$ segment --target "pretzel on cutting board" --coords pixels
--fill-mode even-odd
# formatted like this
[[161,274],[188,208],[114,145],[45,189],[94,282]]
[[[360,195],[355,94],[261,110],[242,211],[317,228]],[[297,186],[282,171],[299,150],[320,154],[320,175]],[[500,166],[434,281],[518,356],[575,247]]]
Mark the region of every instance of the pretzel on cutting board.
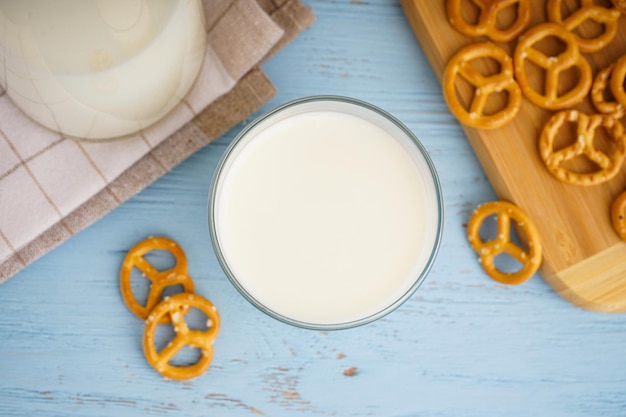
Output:
[[[615,177],[624,163],[626,155],[626,138],[623,125],[616,119],[610,115],[598,114],[588,115],[577,110],[564,110],[553,115],[547,122],[542,130],[539,141],[539,153],[549,171],[561,181],[575,185],[591,186],[603,183]],[[576,137],[571,145],[555,150],[554,145],[558,131],[567,123],[572,123],[576,125]],[[584,156],[593,162],[597,167],[593,172],[577,172],[564,166],[564,163],[580,156]],[[615,149],[607,155],[595,145],[596,130],[601,127],[605,129],[609,137],[614,143]]]
[[[589,91],[593,80],[591,68],[586,60],[580,53],[576,37],[570,32],[558,24],[549,22],[534,26],[522,35],[519,40],[514,52],[514,62],[515,76],[525,97],[535,104],[543,108],[551,110],[559,110],[571,107],[582,101]],[[549,56],[534,47],[546,38],[555,37],[565,44],[566,50],[555,56]],[[544,91],[537,91],[532,87],[526,67],[526,61],[530,61],[545,71]],[[561,73],[576,67],[579,71],[579,77],[575,86],[563,94],[559,94],[560,79]]]
[[[557,23],[563,26],[572,33],[576,37],[580,51],[588,53],[596,52],[607,46],[615,37],[618,31],[618,20],[622,13],[618,10],[604,7],[595,3],[595,0],[580,0],[580,7],[567,17],[565,19],[561,12],[563,0],[549,0],[546,8],[549,21]],[[576,29],[588,21],[592,21],[603,27],[604,30],[596,36],[591,38],[584,37],[576,33]]]
[[[462,12],[462,8],[464,0],[448,0],[446,3],[446,8],[448,19],[451,25],[465,35],[473,37],[486,36],[493,41],[502,42],[508,42],[513,40],[523,32],[529,26],[531,19],[531,7],[530,0],[473,0],[473,2],[479,9],[479,15],[476,23],[470,23],[463,18]],[[510,26],[504,29],[498,29],[497,24],[498,14],[503,10],[515,5],[517,4],[516,18]]]
[[[501,48],[489,42],[482,42],[469,45],[456,52],[448,62],[445,69],[443,79],[443,94],[450,110],[461,123],[478,128],[493,129],[503,126],[515,117],[521,105],[522,97],[520,88],[513,77],[513,65],[510,56]],[[461,102],[457,95],[456,84],[458,76],[464,78],[474,89],[473,97],[467,109]],[[488,114],[484,111],[491,94],[504,91],[508,93],[507,103],[503,108],[492,114]],[[492,59],[500,64],[500,71],[492,75],[483,75],[472,62],[479,59]]]

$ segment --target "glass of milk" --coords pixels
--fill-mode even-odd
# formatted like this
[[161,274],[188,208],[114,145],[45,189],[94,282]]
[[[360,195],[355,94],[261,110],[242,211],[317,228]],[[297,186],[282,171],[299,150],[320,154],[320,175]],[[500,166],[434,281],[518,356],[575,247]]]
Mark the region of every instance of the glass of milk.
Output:
[[182,100],[194,82],[204,58],[206,42],[206,32],[201,0],[0,0],[0,85],[16,105],[35,121],[66,136],[89,139],[105,139],[127,135],[145,128],[161,118]]
[[260,310],[281,321],[304,328],[326,330],[349,328],[376,320],[395,309],[412,295],[424,280],[434,261],[442,237],[443,207],[441,188],[435,168],[424,147],[408,128],[388,113],[367,103],[345,97],[315,96],[290,102],[262,116],[246,127],[233,141],[221,159],[214,177],[209,206],[209,221],[212,240],[218,259],[227,276],[241,294]]

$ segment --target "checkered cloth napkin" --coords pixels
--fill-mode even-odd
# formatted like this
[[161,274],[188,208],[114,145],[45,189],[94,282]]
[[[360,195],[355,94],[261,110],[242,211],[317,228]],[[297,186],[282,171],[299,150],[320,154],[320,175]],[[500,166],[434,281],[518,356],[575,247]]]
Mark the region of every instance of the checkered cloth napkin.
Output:
[[126,139],[100,142],[78,141],[66,138],[33,122],[15,107],[4,90],[8,86],[0,84],[0,284],[24,267],[106,214],[157,179],[193,153],[224,133],[257,110],[275,94],[275,88],[258,65],[286,44],[313,22],[313,14],[298,0],[204,0],[208,45],[204,62],[199,77],[184,101],[161,121],[137,134]]

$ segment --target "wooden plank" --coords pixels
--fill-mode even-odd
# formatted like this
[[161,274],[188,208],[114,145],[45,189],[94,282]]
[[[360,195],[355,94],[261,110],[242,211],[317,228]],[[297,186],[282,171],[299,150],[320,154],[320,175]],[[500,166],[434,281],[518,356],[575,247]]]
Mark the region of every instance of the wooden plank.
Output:
[[[626,168],[611,180],[601,185],[583,187],[562,183],[548,172],[538,153],[538,138],[543,125],[555,113],[540,108],[524,99],[520,111],[513,121],[496,130],[481,130],[463,126],[468,139],[499,198],[511,201],[527,212],[537,225],[542,239],[544,257],[540,272],[542,276],[562,297],[583,308],[605,312],[626,312],[626,246],[612,229],[609,213],[612,200],[626,188]],[[486,38],[471,38],[458,32],[448,23],[444,1],[435,3],[421,0],[401,0],[402,7],[424,52],[440,82],[448,59],[461,47]],[[626,53],[626,17],[622,16],[617,37],[604,50],[591,54],[584,54],[595,73]],[[544,1],[532,0],[533,15],[531,26],[547,20]],[[588,96],[576,109],[589,113],[596,113]],[[564,1],[564,8],[568,13],[577,7],[577,1]],[[511,53],[516,43],[498,44]],[[576,77],[576,73],[568,73],[565,77]],[[595,30],[589,25],[581,30]],[[588,162],[578,161],[579,166]]]

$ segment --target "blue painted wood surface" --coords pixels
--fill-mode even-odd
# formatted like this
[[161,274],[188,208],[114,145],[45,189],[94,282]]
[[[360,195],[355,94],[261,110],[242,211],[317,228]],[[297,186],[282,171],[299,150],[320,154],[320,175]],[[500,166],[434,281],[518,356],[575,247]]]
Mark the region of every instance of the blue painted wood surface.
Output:
[[[242,126],[238,126],[222,138],[197,153],[137,196],[0,286],[0,416],[297,416],[568,416],[626,416],[626,316],[592,313],[575,307],[562,300],[538,275],[520,287],[501,286],[485,276],[466,240],[464,225],[474,205],[496,198],[456,120],[448,112],[434,76],[397,2],[388,0],[342,1],[308,0],[318,21],[295,41],[263,66],[280,92],[263,110],[295,98],[315,94],[343,94],[372,102],[400,118],[421,138],[437,166],[444,192],[446,221],[442,246],[434,268],[422,288],[398,310],[373,324],[350,330],[325,333],[294,328],[267,317],[246,302],[227,281],[213,254],[206,223],[208,191],[215,166],[223,151]],[[223,320],[212,366],[201,378],[186,382],[165,381],[148,366],[141,350],[142,323],[130,315],[120,298],[117,276],[125,251],[147,235],[166,235],[178,241],[186,252],[198,292],[216,303]],[[357,374],[345,377],[344,370],[354,367]]]

